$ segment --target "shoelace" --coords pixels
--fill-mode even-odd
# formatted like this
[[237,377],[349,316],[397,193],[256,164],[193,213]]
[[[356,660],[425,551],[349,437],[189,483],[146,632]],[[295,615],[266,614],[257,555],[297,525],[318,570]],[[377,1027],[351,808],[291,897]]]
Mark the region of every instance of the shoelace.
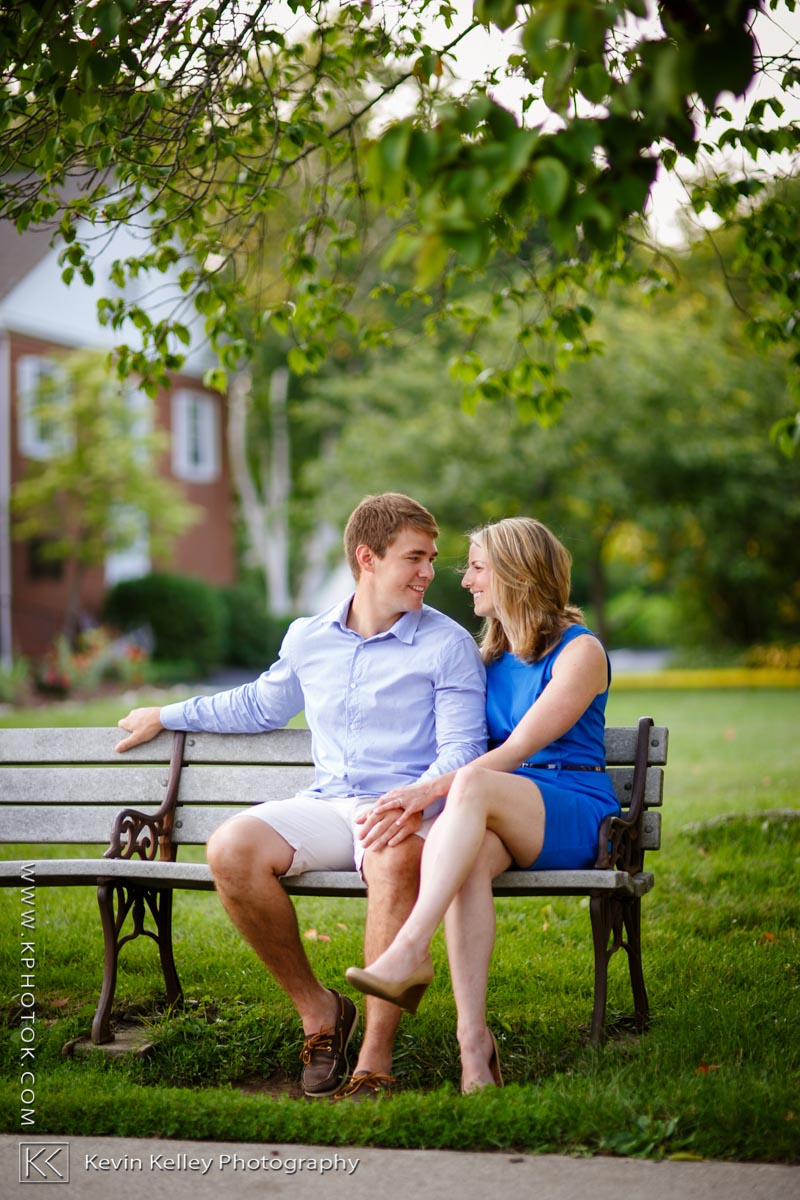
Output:
[[351,1097],[363,1088],[367,1089],[375,1093],[385,1090],[390,1091],[388,1086],[396,1082],[396,1078],[375,1072],[364,1072],[352,1077],[340,1090],[338,1095],[344,1097]]
[[300,1054],[300,1058],[303,1064],[307,1065],[310,1063],[312,1054],[316,1051],[332,1052],[333,1046],[334,1029],[323,1029],[318,1032],[309,1036],[304,1042]]

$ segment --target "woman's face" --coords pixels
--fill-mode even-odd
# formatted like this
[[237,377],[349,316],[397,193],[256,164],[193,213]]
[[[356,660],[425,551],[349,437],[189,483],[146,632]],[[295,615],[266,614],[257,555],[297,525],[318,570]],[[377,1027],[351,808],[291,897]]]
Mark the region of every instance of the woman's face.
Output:
[[468,568],[462,579],[462,586],[468,589],[472,595],[475,615],[485,618],[497,616],[494,606],[493,593],[492,569],[488,562],[482,546],[476,542],[471,542],[469,551]]

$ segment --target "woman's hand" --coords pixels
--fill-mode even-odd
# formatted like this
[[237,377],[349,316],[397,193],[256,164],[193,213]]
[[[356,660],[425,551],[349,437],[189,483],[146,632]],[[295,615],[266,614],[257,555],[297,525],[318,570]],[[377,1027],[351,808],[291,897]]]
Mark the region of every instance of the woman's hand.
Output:
[[393,810],[401,810],[401,814],[398,820],[399,825],[403,823],[413,814],[420,812],[431,804],[443,794],[438,784],[439,780],[429,780],[407,785],[393,789],[380,798],[369,811],[377,815]]
[[376,850],[388,845],[395,845],[417,831],[422,823],[421,811],[441,795],[433,780],[393,789],[382,797],[363,814],[355,819],[362,827],[359,837],[366,849]]

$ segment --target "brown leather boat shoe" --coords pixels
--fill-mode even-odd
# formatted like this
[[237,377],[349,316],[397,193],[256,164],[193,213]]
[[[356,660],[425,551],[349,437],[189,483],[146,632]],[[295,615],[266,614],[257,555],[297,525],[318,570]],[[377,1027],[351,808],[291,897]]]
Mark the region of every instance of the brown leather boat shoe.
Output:
[[305,1038],[300,1054],[303,1067],[301,1074],[301,1083],[306,1096],[313,1098],[330,1096],[340,1088],[348,1072],[347,1049],[358,1023],[358,1011],[352,1000],[329,988],[337,1002],[337,1018],[334,1028],[325,1026]]

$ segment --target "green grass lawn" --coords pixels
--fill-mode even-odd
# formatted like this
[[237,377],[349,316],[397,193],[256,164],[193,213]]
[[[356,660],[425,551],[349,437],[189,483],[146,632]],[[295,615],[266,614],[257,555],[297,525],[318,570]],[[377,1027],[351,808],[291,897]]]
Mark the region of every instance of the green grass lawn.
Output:
[[[657,885],[644,902],[644,956],[653,1021],[644,1036],[618,1031],[597,1051],[587,1045],[592,988],[591,941],[586,900],[498,900],[498,941],[490,983],[490,1020],[499,1040],[506,1089],[461,1098],[453,1007],[441,935],[433,946],[438,975],[416,1017],[403,1019],[397,1044],[398,1096],[376,1105],[346,1106],[295,1099],[299,1043],[296,1018],[286,998],[264,975],[209,893],[180,893],[176,900],[176,955],[188,1004],[172,1017],[159,1013],[160,979],[154,946],[143,938],[125,949],[118,988],[118,1013],[138,1011],[150,1022],[154,1049],[147,1058],[61,1057],[63,1043],[87,1032],[102,977],[101,933],[91,889],[40,889],[37,895],[37,1135],[148,1135],[335,1144],[364,1144],[783,1161],[800,1161],[800,953],[800,823],[782,810],[800,810],[800,692],[791,690],[622,691],[610,702],[609,724],[629,724],[645,713],[671,728],[662,850],[649,857]],[[322,980],[338,987],[347,964],[361,961],[363,901],[302,898],[296,907],[312,961]],[[0,893],[4,930],[0,960],[3,982],[0,1126],[20,1130],[19,895]],[[613,962],[609,1006],[612,1017],[630,1009],[624,962],[619,954]],[[114,724],[121,711],[113,702],[106,712],[94,710],[86,723]]]

